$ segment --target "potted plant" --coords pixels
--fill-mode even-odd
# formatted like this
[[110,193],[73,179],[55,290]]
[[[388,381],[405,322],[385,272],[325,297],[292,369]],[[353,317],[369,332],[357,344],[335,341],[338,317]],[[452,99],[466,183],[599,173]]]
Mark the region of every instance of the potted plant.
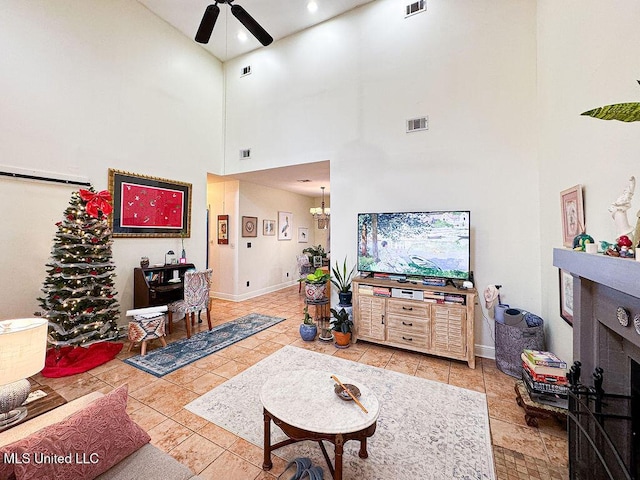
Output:
[[311,301],[317,301],[326,297],[326,287],[331,275],[325,272],[321,269],[317,269],[313,272],[300,280],[305,282],[305,294],[307,299]]
[[305,306],[304,311],[303,309],[304,315],[303,322],[300,326],[299,330],[301,337],[304,341],[312,341],[315,339],[317,332],[317,325],[316,325],[308,311],[308,306]]
[[330,321],[336,345],[342,347],[348,347],[351,340],[351,334],[353,323],[349,316],[348,312],[343,308],[339,310],[331,308],[330,310],[334,318]]
[[347,274],[346,256],[341,270],[337,260],[335,265],[332,269],[333,275],[331,282],[338,290],[339,302],[341,306],[348,306],[352,304],[352,291],[351,293],[352,280],[355,270],[355,264]]
[[319,245],[305,248],[302,252],[309,257],[310,264],[316,266],[320,265],[314,265],[314,257],[320,257],[323,261],[326,257],[326,253],[323,247],[319,243]]

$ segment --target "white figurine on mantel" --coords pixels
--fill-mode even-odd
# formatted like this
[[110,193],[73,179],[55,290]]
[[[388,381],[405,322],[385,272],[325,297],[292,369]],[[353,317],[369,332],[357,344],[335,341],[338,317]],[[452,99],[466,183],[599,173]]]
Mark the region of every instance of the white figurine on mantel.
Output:
[[631,207],[631,203],[634,193],[636,180],[634,176],[631,175],[628,186],[624,189],[622,194],[611,205],[608,210],[612,215],[615,225],[617,237],[624,235],[630,235],[634,229],[630,224],[627,215],[627,210]]

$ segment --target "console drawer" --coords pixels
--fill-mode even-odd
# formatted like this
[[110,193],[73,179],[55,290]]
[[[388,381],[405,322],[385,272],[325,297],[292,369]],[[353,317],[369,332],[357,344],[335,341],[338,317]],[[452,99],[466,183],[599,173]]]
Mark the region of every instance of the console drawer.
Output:
[[423,334],[419,334],[409,333],[391,328],[387,329],[387,341],[392,343],[401,344],[418,348],[429,348],[429,337]]
[[388,328],[407,333],[412,334],[425,335],[429,335],[429,320],[421,319],[416,318],[391,314],[388,318],[387,322]]
[[418,317],[423,318],[430,318],[430,311],[429,304],[422,302],[397,300],[395,299],[388,299],[388,315],[395,314],[406,316]]

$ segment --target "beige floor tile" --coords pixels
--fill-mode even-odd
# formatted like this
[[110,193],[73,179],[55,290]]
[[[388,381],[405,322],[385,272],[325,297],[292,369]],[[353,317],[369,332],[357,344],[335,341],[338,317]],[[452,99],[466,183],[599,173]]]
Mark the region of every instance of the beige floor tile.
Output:
[[195,431],[200,429],[205,426],[209,422],[205,419],[185,409],[182,409],[170,418],[174,419],[173,420],[190,429]]
[[490,425],[493,444],[510,449],[521,454],[531,456],[542,459],[547,459],[546,451],[542,440],[536,428],[519,426],[501,420],[490,418]]
[[149,432],[149,430],[167,420],[166,416],[150,407],[145,405],[144,405],[130,414],[131,419],[147,432]]
[[262,470],[248,461],[228,451],[224,451],[216,460],[199,474],[203,479],[218,480],[243,480],[254,479],[261,474]]
[[199,429],[197,433],[201,435],[224,448],[228,448],[240,438],[228,431],[211,422],[207,422],[205,426]]
[[196,393],[199,395],[203,395],[229,379],[212,373],[206,373],[191,382],[182,385],[183,387]]
[[205,438],[197,434],[193,434],[175,447],[169,453],[177,460],[186,465],[197,475],[208,466],[226,450]]
[[166,452],[170,451],[193,434],[193,431],[183,426],[171,419],[166,419],[166,420],[148,430],[148,432],[151,438],[151,443],[160,449]]
[[213,373],[222,377],[229,379],[249,368],[249,365],[239,362],[235,360],[230,360],[230,361],[219,367],[214,370]]

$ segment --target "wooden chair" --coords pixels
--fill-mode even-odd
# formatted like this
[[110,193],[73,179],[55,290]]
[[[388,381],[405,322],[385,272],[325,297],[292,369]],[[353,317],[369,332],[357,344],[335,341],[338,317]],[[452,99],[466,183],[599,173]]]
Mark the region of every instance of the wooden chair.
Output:
[[[308,255],[299,255],[296,257],[299,274],[299,279],[305,279],[306,275],[313,272],[314,270],[313,266],[310,263]],[[301,288],[302,282],[299,282],[299,293],[301,292]]]
[[191,335],[191,329],[195,322],[196,313],[206,309],[208,327],[210,331],[212,328],[210,313],[211,304],[210,293],[210,289],[212,270],[207,268],[207,270],[194,272],[187,271],[184,275],[184,299],[168,304],[168,321],[169,333],[172,333],[173,314],[184,314],[188,339]]

